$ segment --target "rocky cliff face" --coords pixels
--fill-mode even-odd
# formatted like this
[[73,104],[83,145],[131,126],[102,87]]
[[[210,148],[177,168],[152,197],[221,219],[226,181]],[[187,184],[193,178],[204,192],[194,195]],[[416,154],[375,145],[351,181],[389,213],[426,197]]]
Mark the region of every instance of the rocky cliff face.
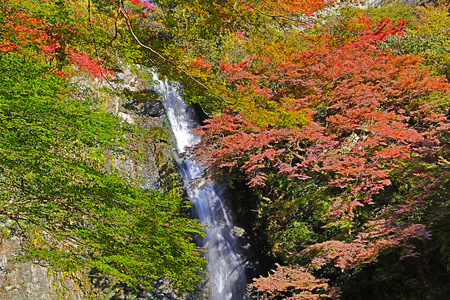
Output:
[[[170,143],[170,133],[163,106],[158,97],[149,87],[152,81],[145,72],[137,67],[132,68],[128,66],[123,68],[122,72],[116,74],[116,78],[113,82],[101,81],[82,75],[73,76],[72,82],[79,87],[77,97],[95,97],[107,111],[128,123],[139,125],[147,137],[143,140],[131,136],[127,137],[132,148],[139,159],[134,156],[120,156],[113,153],[107,153],[107,168],[115,168],[145,189],[151,189],[160,190],[180,183],[179,175],[174,165],[172,147]],[[145,292],[137,292],[119,284],[111,282],[108,278],[97,277],[94,270],[90,274],[60,272],[45,264],[33,261],[23,261],[19,259],[22,253],[22,238],[19,231],[14,231],[15,225],[7,220],[0,224],[0,229],[9,228],[9,237],[2,240],[0,244],[0,300],[70,300],[93,299],[170,299],[176,296],[165,288],[164,283],[160,283],[153,291]]]
[[10,300],[41,299],[64,299],[83,300],[83,294],[78,285],[73,279],[60,272],[54,272],[54,276],[50,271],[49,267],[35,262],[30,261],[16,262],[15,260],[21,253],[21,236],[13,236],[3,241],[0,248],[0,299]]

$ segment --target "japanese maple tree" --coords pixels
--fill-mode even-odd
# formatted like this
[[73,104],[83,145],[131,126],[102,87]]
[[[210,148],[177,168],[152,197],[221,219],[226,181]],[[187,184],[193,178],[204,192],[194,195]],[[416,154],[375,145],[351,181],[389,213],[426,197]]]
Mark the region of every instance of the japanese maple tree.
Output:
[[[207,172],[215,177],[237,180],[241,174],[253,190],[261,192],[270,204],[258,204],[257,211],[273,208],[287,207],[286,191],[277,190],[275,178],[282,176],[300,186],[320,186],[320,197],[326,199],[314,221],[301,219],[300,207],[265,214],[272,236],[279,230],[289,230],[291,222],[302,222],[311,231],[335,232],[334,237],[308,242],[294,239],[288,247],[278,249],[278,254],[292,261],[300,261],[314,270],[330,264],[344,271],[371,262],[388,249],[400,249],[402,258],[417,256],[412,240],[431,239],[431,232],[416,214],[424,209],[426,200],[433,194],[395,199],[386,189],[392,185],[394,190],[406,178],[399,175],[403,173],[420,190],[434,181],[446,182],[443,175],[430,175],[426,170],[436,164],[439,155],[447,152],[446,143],[450,126],[447,114],[450,86],[444,78],[432,75],[422,65],[423,57],[413,55],[400,55],[379,49],[378,45],[388,37],[405,33],[406,22],[401,18],[397,23],[385,18],[375,24],[364,14],[358,14],[350,22],[343,25],[342,36],[323,35],[315,39],[304,39],[317,44],[306,47],[270,40],[261,44],[268,46],[259,50],[254,43],[260,40],[250,31],[238,31],[232,40],[246,49],[242,58],[225,59],[217,62],[203,58],[190,66],[202,72],[216,72],[222,81],[217,91],[228,100],[227,108],[218,116],[205,121],[205,125],[195,131],[202,137],[202,142],[192,149],[196,158],[205,164]],[[317,191],[305,188],[301,197],[317,195]],[[263,289],[265,279],[259,279],[254,287]],[[297,288],[297,293],[311,293],[309,289]],[[297,298],[313,299],[320,297],[316,294]],[[281,274],[275,272],[271,282],[276,285],[276,278]],[[280,294],[266,291],[271,298]],[[316,205],[312,199],[308,207]],[[256,9],[249,6],[247,12]]]

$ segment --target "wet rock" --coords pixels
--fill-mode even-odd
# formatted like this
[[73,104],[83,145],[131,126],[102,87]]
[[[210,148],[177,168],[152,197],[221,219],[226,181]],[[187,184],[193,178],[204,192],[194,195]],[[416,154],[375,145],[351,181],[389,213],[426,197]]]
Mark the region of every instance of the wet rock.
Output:
[[144,116],[151,117],[161,117],[165,114],[165,110],[163,105],[162,102],[158,101],[152,101],[154,102],[150,102],[145,105],[142,113]]
[[232,234],[237,237],[243,237],[245,233],[245,230],[243,228],[236,226],[234,226],[232,230]]

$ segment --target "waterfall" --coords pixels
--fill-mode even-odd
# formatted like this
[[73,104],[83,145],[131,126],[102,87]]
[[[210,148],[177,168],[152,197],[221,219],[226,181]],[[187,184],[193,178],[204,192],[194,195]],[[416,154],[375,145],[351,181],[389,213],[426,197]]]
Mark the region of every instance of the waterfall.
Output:
[[[198,163],[187,158],[182,158],[179,163],[188,195],[193,203],[193,207],[201,223],[205,225],[206,236],[201,240],[206,251],[206,257],[208,261],[207,270],[207,281],[211,300],[239,300],[246,299],[246,284],[245,271],[242,265],[240,257],[235,253],[236,239],[232,233],[232,224],[214,184],[204,182],[201,189],[192,186],[192,180],[199,178],[202,173],[203,169]],[[154,82],[160,86],[154,86],[163,96],[167,115],[177,144],[177,150],[179,154],[183,153],[186,147],[190,147],[199,142],[199,137],[192,134],[192,129],[200,125],[194,109],[186,104],[178,92],[180,87],[175,83],[159,80],[156,74],[154,74]]]

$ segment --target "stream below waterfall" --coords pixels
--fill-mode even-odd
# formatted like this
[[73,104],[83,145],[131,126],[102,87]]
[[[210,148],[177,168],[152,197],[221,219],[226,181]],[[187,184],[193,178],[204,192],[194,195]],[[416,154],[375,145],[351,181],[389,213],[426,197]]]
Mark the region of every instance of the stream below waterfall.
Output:
[[[210,295],[204,300],[239,300],[246,299],[246,277],[241,258],[236,252],[237,240],[232,234],[233,226],[219,194],[217,185],[210,183],[199,184],[202,188],[193,187],[191,183],[201,175],[203,171],[202,166],[188,158],[180,158],[179,163],[187,193],[193,204],[193,208],[201,223],[206,225],[205,231],[206,233],[201,242],[206,251],[207,265],[207,284],[208,290],[206,294]],[[190,147],[198,143],[200,138],[192,133],[192,129],[200,125],[194,109],[185,103],[178,91],[180,87],[177,83],[172,83],[167,80],[161,81],[155,73],[154,80],[156,90],[163,95],[163,100],[166,111],[177,145],[178,154],[184,153],[186,147]]]

